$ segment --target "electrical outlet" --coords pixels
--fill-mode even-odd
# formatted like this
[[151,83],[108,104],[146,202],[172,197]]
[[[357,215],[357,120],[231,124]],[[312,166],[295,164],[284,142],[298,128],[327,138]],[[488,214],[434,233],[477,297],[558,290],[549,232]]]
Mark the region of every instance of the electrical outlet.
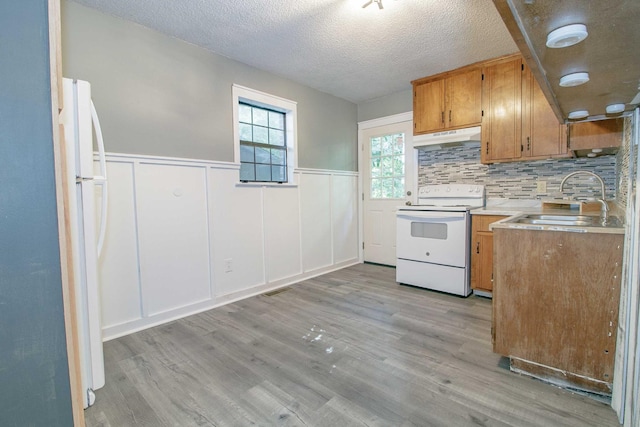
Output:
[[226,273],[232,272],[233,270],[233,260],[229,258],[224,260],[224,268]]
[[543,180],[538,180],[537,183],[537,192],[540,193],[546,193],[547,191],[547,182]]

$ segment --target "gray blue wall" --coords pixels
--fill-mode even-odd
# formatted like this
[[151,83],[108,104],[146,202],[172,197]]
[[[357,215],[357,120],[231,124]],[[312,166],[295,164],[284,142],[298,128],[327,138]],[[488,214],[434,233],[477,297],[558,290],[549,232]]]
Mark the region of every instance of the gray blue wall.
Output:
[[235,83],[298,102],[298,167],[355,171],[357,167],[357,106],[351,102],[323,93],[229,59],[131,22],[105,14],[69,1],[62,1],[63,70],[64,76],[91,81],[95,105],[101,118],[107,151],[126,153],[225,161],[234,161],[231,85]]
[[409,112],[413,110],[413,93],[410,82],[407,82],[407,90],[389,95],[384,97],[378,98],[368,101],[362,102],[358,104],[358,122],[375,119],[392,115]]
[[0,137],[0,266],[0,426],[72,426],[72,418],[64,323],[55,191],[48,44],[47,0],[0,1]]

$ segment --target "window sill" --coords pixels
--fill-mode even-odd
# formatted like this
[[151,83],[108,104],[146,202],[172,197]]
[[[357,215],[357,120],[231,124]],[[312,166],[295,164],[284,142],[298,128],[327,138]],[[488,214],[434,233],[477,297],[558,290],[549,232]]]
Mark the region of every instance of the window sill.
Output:
[[280,183],[260,182],[237,182],[235,187],[287,187],[289,188],[294,187],[292,188],[298,187],[298,183],[286,183],[278,184]]

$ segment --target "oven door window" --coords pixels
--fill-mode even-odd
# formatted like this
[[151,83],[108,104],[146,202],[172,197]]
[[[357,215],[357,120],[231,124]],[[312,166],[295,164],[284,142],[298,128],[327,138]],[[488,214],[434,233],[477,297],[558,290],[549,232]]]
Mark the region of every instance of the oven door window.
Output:
[[446,223],[417,222],[411,222],[411,236],[417,238],[424,238],[433,239],[446,240],[448,236],[448,227]]

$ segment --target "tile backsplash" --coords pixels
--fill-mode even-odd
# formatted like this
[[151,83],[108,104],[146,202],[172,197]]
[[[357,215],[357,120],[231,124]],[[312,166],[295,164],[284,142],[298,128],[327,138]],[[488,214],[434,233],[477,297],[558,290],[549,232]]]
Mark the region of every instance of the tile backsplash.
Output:
[[[560,197],[559,188],[562,178],[569,173],[580,170],[584,170],[596,173],[602,177],[605,183],[606,199],[614,199],[616,195],[616,155],[610,155],[593,158],[563,159],[554,159],[525,162],[515,162],[486,165],[480,163],[480,144],[468,144],[463,146],[447,147],[437,150],[418,150],[418,181],[419,185],[458,183],[485,185],[486,198],[536,199]],[[596,179],[587,175],[579,175],[570,179],[565,186],[564,196],[571,196],[575,198],[600,197],[600,184]],[[538,181],[546,181],[547,191],[541,194],[536,191]]]
[[633,127],[631,117],[625,118],[623,137],[621,147],[617,155],[616,163],[617,187],[617,199],[619,204],[622,209],[626,208],[629,194],[629,185],[630,166],[636,164],[637,150],[631,150],[631,140]]

